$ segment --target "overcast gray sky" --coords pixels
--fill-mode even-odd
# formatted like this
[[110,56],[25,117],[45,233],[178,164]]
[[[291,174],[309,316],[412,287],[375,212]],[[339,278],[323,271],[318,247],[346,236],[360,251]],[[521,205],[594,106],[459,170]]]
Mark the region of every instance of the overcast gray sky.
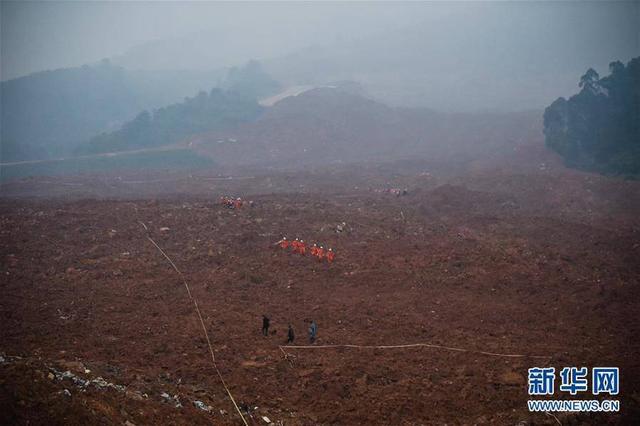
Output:
[[[418,3],[320,2],[307,3],[295,2],[110,2],[1,2],[2,81],[38,71],[92,63],[104,58],[143,52],[149,42],[171,40],[175,43],[186,42],[184,49],[189,52],[189,40],[211,40],[210,50],[220,50],[221,54],[212,58],[220,62],[214,66],[226,66],[252,58],[262,59],[286,54],[294,50],[314,44],[330,44],[338,40],[352,40],[374,33],[389,33],[403,27],[449,19],[459,23],[462,31],[466,25],[485,21],[493,15],[506,16],[527,12],[527,5],[483,2]],[[612,5],[575,4],[569,5],[550,2],[541,6],[554,12],[558,20],[566,20],[580,8],[580,13],[597,17],[606,9],[614,10],[603,18],[610,21],[635,19],[640,27],[639,2]],[[166,60],[146,61],[151,65],[166,66]],[[594,31],[605,31],[617,22],[609,22]],[[234,54],[224,53],[225,44],[235,48]],[[131,58],[123,58],[124,66],[132,64]],[[194,54],[201,53],[203,46],[195,46]],[[442,42],[445,47],[447,35],[443,34]],[[627,45],[630,40],[620,40]],[[142,45],[143,49],[131,50]],[[574,26],[581,22],[569,22]],[[635,34],[637,44],[640,36]]]
[[429,6],[407,3],[340,3],[326,2],[304,3],[244,2],[227,3],[217,2],[3,2],[1,3],[2,25],[2,81],[36,71],[79,65],[122,54],[135,46],[151,41],[179,39],[200,33],[224,34],[230,39],[241,38],[254,41],[263,50],[256,52],[246,52],[254,56],[280,55],[310,44],[325,44],[339,38],[357,38],[371,33],[414,24],[427,17],[447,13],[459,7],[455,5],[446,8],[434,4]]
[[261,60],[276,79],[286,84],[320,84],[340,80],[352,80],[365,84],[369,93],[386,102],[399,105],[424,106],[450,110],[507,109],[541,108],[557,96],[574,94],[579,77],[590,65],[605,75],[610,60],[627,61],[640,53],[640,2],[406,2],[311,2],[1,2],[2,81],[38,71],[90,64],[106,58],[131,70],[208,70],[240,65],[251,59]]

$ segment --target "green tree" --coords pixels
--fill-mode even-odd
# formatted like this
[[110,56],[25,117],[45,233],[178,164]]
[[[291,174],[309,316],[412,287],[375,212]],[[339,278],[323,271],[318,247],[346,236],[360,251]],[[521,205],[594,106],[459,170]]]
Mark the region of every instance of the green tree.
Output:
[[626,66],[620,61],[611,62],[609,66],[610,75],[600,78],[597,72],[590,68],[579,80],[580,92],[567,100],[560,98],[555,101],[544,111],[544,132],[546,145],[561,155],[569,166],[611,174],[619,174],[636,178],[640,177],[640,58],[634,58]]
[[593,68],[589,68],[585,74],[580,78],[579,87],[583,89],[591,92],[595,92],[597,90],[599,78],[599,75]]

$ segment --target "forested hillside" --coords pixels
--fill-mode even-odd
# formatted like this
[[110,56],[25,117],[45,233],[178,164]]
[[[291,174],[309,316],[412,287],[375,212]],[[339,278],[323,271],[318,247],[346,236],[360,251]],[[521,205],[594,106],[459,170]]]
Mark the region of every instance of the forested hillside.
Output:
[[568,166],[607,174],[622,175],[638,178],[640,174],[640,56],[631,60],[626,66],[618,60],[610,64],[610,75],[600,78],[596,70],[590,69],[581,77],[579,84],[580,92],[568,99],[560,97],[546,109],[544,115],[544,129],[546,145],[561,155]]
[[129,71],[113,65],[107,60],[97,65],[40,72],[28,76],[0,83],[2,104],[0,145],[2,162],[57,157],[68,155],[82,142],[101,132],[118,129],[124,121],[131,119],[142,110],[172,103],[200,90],[213,88],[224,78],[226,71],[201,72],[183,71]]
[[233,92],[226,92],[219,89],[213,89],[210,93],[202,92],[192,98],[187,98],[184,102],[175,104],[149,112],[145,110],[137,115],[134,119],[125,123],[119,130],[98,135],[79,148],[77,152],[81,154],[122,151],[154,147],[180,142],[189,136],[214,130],[225,129],[256,118],[262,110],[254,98],[243,96]]
[[262,109],[257,102],[258,98],[274,93],[281,86],[265,72],[257,61],[251,61],[243,66],[230,69],[225,79],[221,84],[224,89],[213,89],[208,93],[201,90],[194,98],[186,97],[183,102],[177,103],[151,111],[145,110],[113,132],[105,132],[90,139],[88,143],[83,144],[76,152],[81,154],[131,150],[143,148],[155,147],[179,142],[191,136],[215,130],[223,130],[257,118]]

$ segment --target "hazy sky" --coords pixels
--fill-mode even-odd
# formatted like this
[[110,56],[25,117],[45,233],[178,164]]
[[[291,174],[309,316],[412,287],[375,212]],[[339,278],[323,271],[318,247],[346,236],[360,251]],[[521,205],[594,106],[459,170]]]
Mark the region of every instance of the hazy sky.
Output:
[[[122,54],[136,45],[155,40],[178,39],[202,32],[215,32],[231,39],[241,38],[263,43],[262,56],[279,55],[310,44],[324,44],[340,38],[352,38],[414,24],[428,16],[449,12],[436,4],[427,9],[421,4],[349,3],[317,2],[311,3],[237,2],[233,3],[213,2],[3,2],[1,4],[2,81],[40,70],[79,65]],[[263,38],[266,33],[271,43],[265,46]]]
[[[145,49],[149,42],[172,41],[176,43],[186,42],[184,49],[189,50],[188,42],[198,35],[210,37],[212,45],[203,47],[221,51],[218,66],[235,65],[227,62],[242,61],[255,57],[262,59],[283,55],[300,48],[315,44],[327,45],[339,40],[352,40],[374,33],[389,33],[403,27],[449,19],[460,23],[460,31],[468,24],[474,25],[509,8],[511,14],[526,13],[527,5],[481,2],[418,3],[318,2],[309,3],[293,2],[117,2],[113,1],[101,2],[1,2],[2,81],[37,71],[92,63],[106,57],[117,57],[128,52],[134,56]],[[640,25],[640,1],[612,6],[587,4],[562,5],[557,3],[542,3],[545,9],[553,10],[558,19],[566,19],[577,9],[597,17],[607,8],[616,10],[613,20],[633,18]],[[224,53],[224,46],[236,47],[235,55]],[[202,51],[203,46],[196,46],[194,52]],[[125,66],[131,62],[130,58],[124,61]],[[582,25],[579,21],[570,25]],[[442,41],[446,48],[446,36]],[[636,33],[636,44],[640,38]]]
[[577,79],[590,66],[604,75],[611,60],[627,61],[640,53],[640,1],[620,2],[377,2],[232,2],[1,2],[2,81],[38,71],[94,63],[105,57],[131,70],[211,70],[242,64],[251,59],[261,60],[276,79],[286,84],[320,84],[340,80],[352,80],[365,84],[370,94],[392,104],[426,106],[449,110],[508,109],[542,108],[557,96],[575,93]]

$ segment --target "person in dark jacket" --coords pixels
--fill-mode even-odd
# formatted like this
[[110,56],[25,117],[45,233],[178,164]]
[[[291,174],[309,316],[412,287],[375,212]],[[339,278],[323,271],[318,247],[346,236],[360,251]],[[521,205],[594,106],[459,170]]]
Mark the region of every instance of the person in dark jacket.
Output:
[[288,326],[287,343],[293,343],[295,337],[293,328],[292,327],[290,323]]
[[270,324],[270,319],[265,315],[263,315],[263,319],[262,332],[264,336],[268,336],[268,331]]

